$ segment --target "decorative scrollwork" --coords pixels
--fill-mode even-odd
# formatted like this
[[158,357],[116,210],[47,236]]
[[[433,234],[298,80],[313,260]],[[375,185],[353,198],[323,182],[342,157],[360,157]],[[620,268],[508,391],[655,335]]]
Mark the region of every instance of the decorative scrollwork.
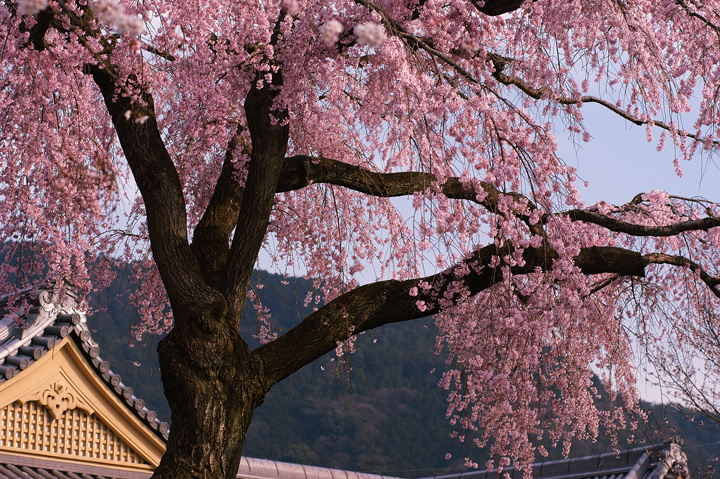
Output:
[[58,382],[55,382],[49,386],[46,390],[42,391],[39,396],[38,401],[47,408],[56,420],[61,417],[64,412],[73,409],[79,405],[68,387]]

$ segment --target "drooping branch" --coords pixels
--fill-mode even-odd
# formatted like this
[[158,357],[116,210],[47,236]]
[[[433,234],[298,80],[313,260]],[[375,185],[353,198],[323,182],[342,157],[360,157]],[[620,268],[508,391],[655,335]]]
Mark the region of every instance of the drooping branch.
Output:
[[697,5],[702,5],[702,3],[698,4],[693,2],[696,9],[691,8],[686,1],[682,0],[674,0],[674,3],[680,7],[691,17],[697,19],[715,31],[716,35],[720,41],[720,26],[712,21],[707,17],[699,13],[697,9]]
[[670,255],[662,253],[650,253],[642,256],[642,260],[644,265],[655,264],[665,264],[682,267],[686,267],[692,271],[699,275],[700,279],[704,282],[715,296],[720,298],[720,291],[717,286],[720,285],[720,278],[713,277],[706,272],[702,266],[689,259],[679,255]]
[[[563,105],[576,105],[586,103],[596,103],[633,124],[640,126],[650,123],[655,126],[669,132],[676,132],[682,136],[697,141],[705,141],[699,135],[687,132],[679,132],[671,125],[659,120],[646,120],[633,115],[614,104],[601,98],[589,95],[585,95],[578,98],[559,96],[548,86],[538,88],[530,86],[521,78],[504,73],[505,67],[513,60],[490,52],[485,60],[492,63],[494,69],[493,76],[500,84],[516,87],[525,94],[533,99],[540,100],[544,98],[552,99]],[[436,49],[433,45],[432,39],[417,36],[407,31],[399,22],[394,19],[380,6],[367,0],[356,0],[356,2],[373,10],[380,14],[389,33],[401,39],[411,48],[422,50],[451,68],[462,78],[470,84],[479,85],[482,84],[472,73],[449,55]],[[522,4],[523,0],[501,0],[478,2],[472,0],[473,5],[481,12],[491,16],[504,14],[518,9]],[[713,145],[720,146],[720,141],[712,140]]]
[[[402,281],[390,280],[361,286],[340,296],[307,317],[300,324],[272,342],[258,348],[256,352],[266,364],[266,372],[271,383],[279,381],[326,353],[336,348],[338,342],[346,340],[351,333],[355,334],[392,323],[412,320],[436,314],[440,309],[437,299],[451,289],[454,281],[462,281],[470,294],[474,295],[501,281],[503,277],[501,269],[490,266],[492,258],[508,254],[509,247],[501,248],[491,244],[476,251],[472,256],[440,273],[426,277]],[[642,257],[639,253],[621,248],[596,246],[582,249],[574,263],[586,274],[614,273],[623,276],[643,277],[645,273]],[[512,268],[512,274],[519,275],[552,268],[553,262],[559,255],[546,244],[536,248],[528,248],[523,251],[524,266]],[[418,294],[411,297],[410,290],[418,288]],[[418,301],[424,301],[423,309],[417,308]],[[459,276],[458,271],[466,272]],[[426,283],[429,287],[421,288]]]
[[[649,121],[637,117],[631,114],[614,104],[601,98],[589,95],[584,95],[578,98],[574,98],[561,96],[553,96],[556,94],[548,87],[543,87],[537,88],[529,86],[524,80],[518,77],[505,74],[504,72],[505,66],[512,60],[493,54],[489,54],[487,59],[492,62],[495,69],[493,76],[497,81],[505,85],[517,87],[521,91],[531,98],[538,100],[545,98],[552,98],[559,103],[565,105],[577,105],[585,103],[593,103],[599,105],[626,120],[638,126],[646,125]],[[658,120],[649,120],[651,124],[666,131],[672,132],[676,130],[665,122]],[[695,134],[686,132],[677,132],[682,136],[698,141],[703,141],[703,138]],[[711,142],[716,146],[720,144],[716,139]]]
[[[364,6],[378,13],[390,34],[394,35],[401,39],[410,47],[414,50],[420,49],[425,51],[431,56],[439,59],[444,63],[450,66],[459,74],[468,81],[475,84],[479,83],[472,75],[471,73],[454,61],[447,55],[434,48],[431,39],[423,38],[408,32],[404,27],[379,5],[373,2],[366,0],[354,0],[359,4]],[[506,1],[500,0],[492,3],[497,5],[504,4],[514,4],[514,0]]]

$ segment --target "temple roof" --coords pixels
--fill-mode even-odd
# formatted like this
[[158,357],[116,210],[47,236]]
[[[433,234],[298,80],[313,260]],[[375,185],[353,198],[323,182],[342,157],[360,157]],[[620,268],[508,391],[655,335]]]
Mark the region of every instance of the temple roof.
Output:
[[71,292],[65,292],[62,304],[56,305],[60,292],[27,290],[22,292],[9,305],[8,298],[0,299],[0,356],[0,385],[31,366],[51,350],[63,339],[68,336],[77,344],[99,376],[128,408],[139,419],[163,439],[167,440],[169,429],[168,423],[160,421],[154,411],[147,408],[144,401],[135,396],[132,388],[124,384],[119,374],[115,374],[110,367],[109,363],[100,357],[98,344],[93,341],[90,331],[86,323],[85,313],[79,309]]
[[[38,374],[34,364],[44,362],[45,368],[58,368],[57,361],[51,363],[46,360],[48,354],[58,356],[67,338],[76,346],[67,349],[77,351],[78,361],[87,364],[106,387],[125,408],[164,443],[168,440],[169,425],[159,420],[155,412],[147,408],[143,400],[136,397],[133,392],[101,357],[97,343],[93,341],[84,313],[71,293],[44,290],[22,292],[9,303],[7,299],[0,299],[0,396],[9,389],[16,388],[26,391],[10,394],[3,403],[13,403],[0,410],[4,428],[0,426],[0,479],[147,479],[153,471],[151,455],[143,455],[138,446],[142,442],[132,442],[132,434],[119,434],[120,428],[108,423],[113,416],[105,414],[105,424],[94,426],[112,435],[111,428],[118,432],[114,447],[134,446],[136,454],[130,463],[124,464],[103,460],[104,450],[110,445],[101,445],[103,452],[97,455],[98,447],[92,451],[75,448],[80,454],[76,457],[68,457],[69,446],[65,448],[65,456],[54,457],[51,449],[49,455],[43,445],[34,444],[35,452],[21,447],[29,438],[18,440],[14,435],[27,428],[27,419],[21,424],[23,415],[27,418],[27,404],[37,400],[48,409],[52,403],[42,400],[41,395],[54,394],[60,397],[73,387],[72,375],[64,372],[61,386],[57,386],[57,374],[50,379],[45,378],[41,384],[52,383],[43,393],[28,393],[28,387],[21,387],[17,381],[30,374]],[[238,479],[396,479],[383,476],[261,459],[243,457],[237,475]],[[36,435],[44,435],[43,428],[50,423],[56,425],[59,414],[47,416]],[[75,389],[76,403],[73,407],[82,406],[82,392]],[[90,423],[90,416],[81,416],[81,420]],[[93,409],[92,404],[84,404],[89,412]],[[14,419],[16,423],[13,429],[7,427]],[[75,437],[80,437],[88,431],[79,431]],[[62,411],[72,409],[64,403]],[[39,413],[40,409],[33,409],[30,414]],[[88,381],[84,387],[91,387],[93,383]],[[88,443],[94,441],[91,431]]]
[[[90,464],[72,464],[40,458],[19,458],[15,456],[0,453],[0,478],[15,479],[148,479],[150,473],[142,472],[120,471],[116,469]],[[237,479],[400,479],[385,476],[281,462],[269,460],[243,457],[239,469]]]

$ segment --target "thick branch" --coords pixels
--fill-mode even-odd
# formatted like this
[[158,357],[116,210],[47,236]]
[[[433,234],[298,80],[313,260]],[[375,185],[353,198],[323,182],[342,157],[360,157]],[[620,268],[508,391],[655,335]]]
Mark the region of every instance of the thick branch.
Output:
[[[517,10],[524,2],[524,0],[484,0],[486,1],[471,0],[471,4],[479,11],[488,16],[497,16]],[[427,0],[419,0],[411,12],[411,19],[415,20],[420,17],[421,11]]]
[[[37,14],[35,18],[37,22],[30,30],[30,39],[33,45],[33,48],[38,51],[42,51],[46,48],[45,37],[47,30],[51,27],[51,23],[54,19],[54,12],[52,8],[48,7]],[[55,29],[59,27],[59,25],[55,25]]]
[[614,232],[623,233],[635,236],[648,236],[665,237],[674,236],[687,231],[706,231],[715,227],[720,227],[720,217],[710,217],[694,220],[689,220],[666,225],[639,225],[630,223],[592,211],[582,210],[572,210],[566,213],[572,220],[577,221],[594,224],[602,227]]
[[[298,325],[276,340],[255,350],[265,363],[269,381],[273,383],[281,380],[322,355],[336,348],[338,342],[347,339],[350,331],[355,334],[387,324],[411,320],[429,316],[439,312],[440,307],[435,298],[442,297],[452,286],[452,281],[461,280],[472,296],[503,280],[501,269],[488,267],[493,257],[509,254],[493,244],[484,247],[464,261],[461,268],[454,266],[436,275],[404,281],[383,281],[359,287],[340,296],[309,316]],[[644,277],[644,266],[640,253],[613,247],[592,247],[583,249],[575,259],[576,265],[586,274],[612,273]],[[525,274],[550,269],[557,254],[548,245],[538,248],[529,248],[524,251],[525,266],[513,268],[513,274]],[[424,301],[427,307],[421,311],[417,306],[417,301]],[[417,288],[421,292],[416,296],[410,296],[411,288]],[[419,285],[424,282],[430,285],[430,289],[424,291]],[[459,277],[455,271],[466,271],[470,269],[470,273]]]
[[[418,192],[423,192],[437,184],[437,179],[432,173],[416,172],[382,173],[328,158],[299,155],[284,159],[283,173],[277,188],[278,192],[295,191],[316,183],[325,183],[348,188],[369,195],[380,197],[390,197],[405,196]],[[627,222],[589,210],[574,209],[563,213],[573,220],[598,225],[611,231],[636,236],[652,236],[665,237],[672,236],[688,231],[706,231],[715,227],[720,227],[720,217],[710,217],[679,222],[668,225],[639,225]],[[531,212],[536,206],[524,195],[514,192],[502,192],[490,183],[480,181],[482,191],[478,191],[470,185],[464,184],[456,177],[450,177],[438,187],[447,198],[470,201],[481,205],[489,211],[497,213],[500,200],[504,196],[509,197],[520,204],[526,203]],[[538,225],[531,225],[528,216],[521,213],[518,217],[531,227],[536,234],[540,233],[539,228],[547,219],[546,215],[540,218]]]
[[192,250],[195,255],[202,270],[205,280],[214,287],[220,287],[223,277],[229,252],[229,237],[237,222],[244,189],[236,179],[237,171],[233,162],[233,152],[239,145],[242,127],[238,127],[236,134],[231,140],[227,149],[221,173],[215,187],[213,195],[193,235]]
[[[202,319],[209,309],[208,304],[223,309],[224,303],[217,292],[207,287],[203,280],[197,263],[190,249],[187,236],[187,217],[181,183],[176,170],[162,139],[153,112],[153,98],[148,94],[143,95],[144,106],[140,106],[122,94],[117,94],[115,76],[109,71],[109,65],[93,66],[85,67],[101,90],[125,155],[143,199],[147,215],[147,223],[153,255],[166,288],[177,321],[182,321],[183,317]],[[144,121],[137,121],[131,114],[139,108],[143,114],[150,113]]]
[[283,122],[284,113],[274,109],[274,100],[281,82],[280,74],[276,72],[274,80],[275,85],[257,89],[255,81],[245,101],[245,109],[252,147],[247,177],[232,244],[228,258],[224,283],[222,289],[229,306],[229,316],[239,324],[245,296],[256,259],[266,233],[289,138],[289,127]]
[[[176,325],[183,324],[185,318],[194,318],[207,326],[203,319],[216,314],[225,308],[223,298],[205,285],[187,240],[187,218],[182,188],[177,172],[161,137],[155,117],[152,95],[144,91],[137,98],[126,85],[135,78],[119,81],[115,67],[108,59],[116,42],[102,35],[101,29],[92,26],[92,13],[86,5],[78,12],[68,6],[64,0],[59,0],[60,11],[50,6],[35,15],[37,23],[29,30],[30,43],[39,51],[46,49],[45,34],[50,27],[64,35],[75,32],[78,40],[96,60],[96,64],[85,64],[83,72],[91,76],[99,88],[112,121],[125,156],[144,201],[152,251],[175,314]],[[89,39],[95,39],[104,49],[99,52]]]
[[517,10],[523,4],[525,0],[484,0],[486,1],[471,0],[471,3],[475,6],[477,10],[489,16],[497,16]]
[[[424,191],[435,186],[438,180],[432,173],[417,172],[380,173],[358,166],[327,158],[298,155],[284,159],[283,174],[278,185],[277,192],[284,192],[302,189],[312,184],[325,183],[348,188],[369,195],[380,197],[390,197],[405,196]],[[528,205],[531,210],[535,208],[532,202],[520,193],[503,193],[491,184],[480,181],[481,191],[476,191],[474,187],[464,184],[456,177],[451,177],[439,186],[442,193],[450,199],[466,200],[482,205],[489,211],[497,212],[500,199],[504,196]],[[523,220],[528,221],[525,216],[519,215]]]

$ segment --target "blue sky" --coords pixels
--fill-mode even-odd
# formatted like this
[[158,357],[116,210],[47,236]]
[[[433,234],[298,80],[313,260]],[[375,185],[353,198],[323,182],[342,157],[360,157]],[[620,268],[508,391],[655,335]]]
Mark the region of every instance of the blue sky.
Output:
[[[560,143],[560,154],[567,163],[578,168],[578,175],[590,182],[589,188],[579,187],[585,204],[592,204],[601,199],[614,204],[621,204],[630,200],[638,193],[656,189],[661,189],[680,196],[702,196],[712,200],[720,201],[720,167],[696,157],[691,162],[681,161],[681,167],[684,173],[682,178],[677,177],[673,166],[674,148],[670,141],[662,152],[656,151],[656,143],[647,143],[645,128],[636,126],[599,107],[587,105],[583,109],[587,127],[593,137],[591,143],[581,143],[576,149],[570,141]],[[661,129],[653,128],[655,139],[659,138]]]

